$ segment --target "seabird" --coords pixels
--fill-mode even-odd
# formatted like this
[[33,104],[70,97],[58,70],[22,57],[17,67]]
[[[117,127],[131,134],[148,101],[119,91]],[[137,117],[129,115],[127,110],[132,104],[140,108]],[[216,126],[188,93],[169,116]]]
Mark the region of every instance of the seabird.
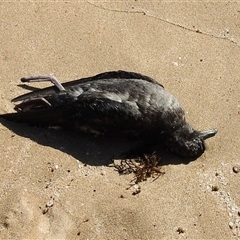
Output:
[[199,157],[205,150],[205,145],[204,141],[208,138],[212,137],[217,133],[217,129],[213,129],[205,131],[197,131],[186,122],[184,109],[175,97],[165,90],[163,86],[155,80],[147,76],[133,72],[128,72],[119,70],[99,74],[95,76],[72,81],[61,84],[56,77],[52,75],[48,76],[33,76],[21,79],[22,82],[28,82],[51,81],[54,86],[34,91],[17,97],[12,100],[14,102],[19,102],[15,107],[16,112],[0,115],[0,117],[11,121],[25,123],[33,126],[46,127],[52,126],[69,127],[73,127],[81,131],[95,134],[121,134],[127,137],[134,137],[146,140],[150,139],[165,145],[169,149],[173,152],[184,157]]

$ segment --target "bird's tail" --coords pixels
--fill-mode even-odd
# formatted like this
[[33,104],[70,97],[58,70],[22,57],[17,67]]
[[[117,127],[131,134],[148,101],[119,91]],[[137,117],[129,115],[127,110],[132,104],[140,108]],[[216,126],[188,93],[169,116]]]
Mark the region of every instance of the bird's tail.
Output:
[[31,126],[42,127],[56,126],[60,126],[64,125],[64,118],[63,120],[61,111],[50,109],[43,109],[43,110],[24,112],[20,112],[4,114],[0,115],[0,118],[19,123],[25,123]]

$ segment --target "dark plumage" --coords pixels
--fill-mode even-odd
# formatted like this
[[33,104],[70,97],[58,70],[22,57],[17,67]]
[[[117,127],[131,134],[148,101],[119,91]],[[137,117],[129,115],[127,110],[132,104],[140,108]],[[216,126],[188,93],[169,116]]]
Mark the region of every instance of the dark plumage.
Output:
[[21,78],[22,82],[45,81],[49,81],[53,82],[55,86],[50,87],[22,95],[12,100],[14,102],[23,101],[15,107],[16,113],[12,113],[0,115],[0,117],[11,121],[20,122],[24,122],[34,126],[39,126],[46,127],[50,126],[73,127],[81,131],[97,134],[121,134],[131,137],[137,137],[141,139],[152,139],[164,143],[169,149],[178,154],[185,157],[198,157],[204,152],[205,148],[204,140],[215,135],[217,131],[216,129],[201,132],[193,129],[185,120],[184,110],[178,101],[169,93],[164,88],[160,83],[149,77],[137,73],[121,71],[101,73],[93,77],[85,78],[65,83],[61,85],[55,77],[51,76],[40,76],[25,78]]

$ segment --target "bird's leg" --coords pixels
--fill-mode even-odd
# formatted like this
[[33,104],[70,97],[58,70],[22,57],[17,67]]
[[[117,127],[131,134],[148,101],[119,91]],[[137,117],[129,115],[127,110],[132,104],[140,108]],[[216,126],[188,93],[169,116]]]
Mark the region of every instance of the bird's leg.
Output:
[[24,101],[21,103],[15,106],[14,109],[15,110],[18,112],[25,112],[31,110],[32,108],[36,108],[42,106],[45,108],[47,108],[51,107],[51,104],[44,98],[36,98],[38,99],[33,99],[25,101]]
[[65,89],[55,76],[51,75],[45,75],[47,76],[41,75],[37,76],[33,76],[21,78],[21,81],[24,82],[36,82],[49,81],[53,83],[60,91],[65,91]]

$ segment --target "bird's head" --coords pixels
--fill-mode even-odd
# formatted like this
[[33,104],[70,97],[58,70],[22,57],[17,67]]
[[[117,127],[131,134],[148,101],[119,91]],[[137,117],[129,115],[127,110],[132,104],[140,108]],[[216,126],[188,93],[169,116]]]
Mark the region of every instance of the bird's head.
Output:
[[181,156],[189,158],[196,158],[200,156],[205,150],[205,144],[204,140],[208,138],[212,137],[217,133],[217,129],[213,129],[205,131],[197,131],[192,128],[189,124],[185,124],[177,129],[175,129],[173,133],[167,138],[166,142],[171,151]]

